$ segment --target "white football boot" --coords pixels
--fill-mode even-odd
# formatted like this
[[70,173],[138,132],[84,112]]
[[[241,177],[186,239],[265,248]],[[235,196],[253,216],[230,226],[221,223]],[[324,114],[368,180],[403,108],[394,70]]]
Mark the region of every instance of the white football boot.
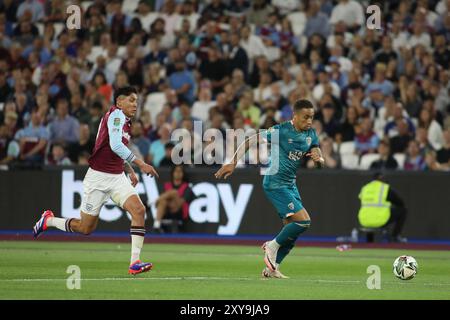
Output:
[[284,279],[288,279],[290,278],[284,275],[277,269],[275,271],[271,271],[268,267],[265,267],[262,272],[262,277],[267,278],[273,278]]

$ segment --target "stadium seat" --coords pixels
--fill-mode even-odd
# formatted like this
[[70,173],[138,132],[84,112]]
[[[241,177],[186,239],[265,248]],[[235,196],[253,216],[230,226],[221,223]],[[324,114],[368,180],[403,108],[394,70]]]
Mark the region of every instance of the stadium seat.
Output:
[[371,164],[375,161],[380,159],[380,155],[378,154],[373,153],[369,154],[366,154],[361,157],[359,166],[361,170],[366,170],[370,168]]
[[339,152],[341,155],[341,156],[345,154],[351,154],[353,155],[355,151],[355,143],[352,141],[347,141],[349,142],[344,142],[340,144],[339,148]]
[[164,93],[156,92],[158,93],[152,93],[148,95],[147,95],[144,106],[144,110],[148,110],[150,112],[151,116],[152,124],[156,126],[156,118],[159,113],[163,108],[163,107],[166,102],[166,97]]
[[404,167],[405,159],[406,159],[406,155],[403,153],[395,153],[393,156],[397,162],[398,164],[398,168],[400,168],[400,169]]
[[342,163],[342,167],[345,169],[358,169],[359,157],[358,155],[352,154],[342,154],[341,157]]

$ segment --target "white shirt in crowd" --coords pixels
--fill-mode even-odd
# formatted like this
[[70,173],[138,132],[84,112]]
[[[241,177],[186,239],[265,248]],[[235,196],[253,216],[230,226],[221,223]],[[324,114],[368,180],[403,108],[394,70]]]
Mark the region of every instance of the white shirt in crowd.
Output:
[[[313,89],[312,95],[315,101],[318,102],[321,100],[325,92],[323,84],[319,83]],[[331,85],[332,89],[332,95],[336,97],[339,97],[340,95],[340,89],[338,85],[335,82],[331,81],[328,83]]]
[[440,15],[444,15],[450,8],[447,7],[447,0],[441,0],[437,5],[435,9],[438,14]]
[[267,87],[261,90],[261,88],[257,87],[257,88],[253,90],[254,98],[255,102],[260,103],[262,103],[270,98],[272,94],[272,91],[270,86],[267,86]]
[[209,115],[209,111],[212,107],[216,105],[216,101],[195,101],[192,107],[192,111],[191,116],[199,119],[204,122],[208,121]]
[[428,50],[431,48],[431,38],[429,34],[425,33],[422,33],[418,36],[414,35],[411,35],[408,41],[408,47],[409,49],[413,48],[417,45],[421,44],[422,45]]
[[307,17],[305,13],[301,11],[295,11],[287,15],[287,17],[291,24],[293,31],[294,35],[298,36],[302,35],[306,26],[307,21]]
[[335,24],[340,21],[345,22],[347,26],[352,26],[355,24],[361,25],[364,23],[365,19],[364,11],[362,5],[356,1],[352,0],[345,3],[340,2],[337,6],[334,7],[331,14],[330,23]]
[[272,0],[272,6],[273,6],[279,9],[281,14],[284,15],[288,14],[290,12],[294,12],[292,11],[298,10],[300,4],[300,0]]
[[259,36],[251,34],[247,40],[243,39],[241,39],[240,44],[245,51],[246,51],[248,58],[253,60],[256,57],[262,55],[268,58],[269,56],[268,50]]

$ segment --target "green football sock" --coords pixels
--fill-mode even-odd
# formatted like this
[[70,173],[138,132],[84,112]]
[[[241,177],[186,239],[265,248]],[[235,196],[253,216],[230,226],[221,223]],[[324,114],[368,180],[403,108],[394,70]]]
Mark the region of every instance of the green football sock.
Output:
[[303,220],[305,221],[296,222],[292,222],[284,226],[280,233],[279,233],[275,239],[277,243],[281,246],[287,246],[293,243],[296,241],[299,235],[309,228],[310,224],[310,220]]
[[295,245],[295,243],[299,235],[309,228],[310,224],[310,220],[306,220],[299,222],[292,222],[284,226],[281,231],[275,239],[280,246],[277,252],[276,263],[280,264],[283,260],[289,253]]
[[295,242],[294,242],[289,245],[282,246],[278,249],[277,253],[276,262],[277,264],[281,264],[281,263],[286,256],[288,255],[291,250],[295,245]]

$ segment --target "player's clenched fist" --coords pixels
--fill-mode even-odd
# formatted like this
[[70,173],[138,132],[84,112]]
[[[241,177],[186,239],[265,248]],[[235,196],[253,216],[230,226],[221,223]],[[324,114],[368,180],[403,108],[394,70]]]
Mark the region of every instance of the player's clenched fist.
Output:
[[221,179],[222,177],[225,179],[232,174],[235,168],[235,164],[225,164],[227,165],[223,165],[215,174],[215,176],[217,179]]

